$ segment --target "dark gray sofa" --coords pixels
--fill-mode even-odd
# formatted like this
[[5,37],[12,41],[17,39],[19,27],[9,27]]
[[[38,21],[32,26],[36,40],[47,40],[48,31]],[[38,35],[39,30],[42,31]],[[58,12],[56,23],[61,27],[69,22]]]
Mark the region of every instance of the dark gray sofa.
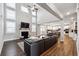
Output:
[[43,38],[43,39],[33,42],[31,42],[31,43],[26,40],[24,42],[24,50],[27,56],[38,56],[42,54],[43,52],[47,50],[56,43],[58,38],[55,36],[50,36],[46,38]]

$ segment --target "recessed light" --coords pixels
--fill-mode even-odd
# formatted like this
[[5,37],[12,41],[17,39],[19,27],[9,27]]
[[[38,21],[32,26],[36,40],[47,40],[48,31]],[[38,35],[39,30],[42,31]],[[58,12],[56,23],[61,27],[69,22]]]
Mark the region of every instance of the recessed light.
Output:
[[68,15],[70,15],[70,12],[65,13]]
[[74,19],[72,16],[71,19]]

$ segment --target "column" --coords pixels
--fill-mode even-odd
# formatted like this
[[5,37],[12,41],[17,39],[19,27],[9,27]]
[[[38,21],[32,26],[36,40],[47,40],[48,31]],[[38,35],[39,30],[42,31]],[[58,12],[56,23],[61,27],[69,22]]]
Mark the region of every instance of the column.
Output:
[[38,29],[37,18],[37,13],[38,9],[37,8],[35,9],[36,13],[36,37],[38,33]]
[[63,42],[64,40],[64,22],[65,21],[61,20],[60,25],[61,25],[60,36],[60,41]]

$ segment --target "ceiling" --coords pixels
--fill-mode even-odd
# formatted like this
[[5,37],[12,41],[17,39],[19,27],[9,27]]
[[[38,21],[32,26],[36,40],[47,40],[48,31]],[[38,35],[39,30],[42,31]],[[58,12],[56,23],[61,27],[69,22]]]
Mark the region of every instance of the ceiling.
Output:
[[[62,16],[63,16],[63,18],[65,18],[65,20],[67,22],[71,20],[71,18],[77,19],[77,14],[76,14],[76,3],[49,3],[51,6],[50,6],[51,10],[53,10],[53,8],[52,9],[53,5],[54,5],[55,8],[56,8],[54,11],[56,12],[56,11],[58,12],[61,13]],[[59,19],[44,8],[42,7],[37,4],[36,5],[38,9],[38,24],[51,23],[52,22],[53,23],[54,21],[57,21],[57,22],[61,20]],[[32,7],[33,6],[33,3],[30,3],[30,4],[25,4],[25,5],[30,5]],[[67,15],[68,12],[70,13]],[[47,3],[46,4],[48,5]],[[58,9],[56,10],[56,9]],[[67,21],[67,20],[69,20]]]
[[38,23],[39,24],[43,24],[44,23],[51,22],[59,20],[61,19],[59,19],[50,13],[45,9],[39,6],[38,4],[28,3],[27,4],[23,3],[24,6],[30,6],[32,9],[33,5],[37,5],[36,6],[38,9],[37,15],[38,14],[37,16],[38,20],[37,19]]
[[39,8],[38,13],[38,17],[37,15],[38,19],[38,23],[42,24],[43,23],[51,22],[59,20],[61,19],[59,19],[53,15],[43,8],[38,5],[37,7]]
[[[64,23],[67,23],[68,24],[71,20],[76,20],[77,19],[77,14],[76,14],[76,3],[51,3],[51,4],[49,3],[49,5],[52,5],[50,6],[51,9],[54,10],[55,12],[57,11],[57,12],[61,13],[62,16],[63,16]],[[39,7],[42,8],[39,13],[40,15],[38,15],[39,17],[40,22],[42,22],[42,24],[44,24],[44,22],[49,24],[49,23],[58,24],[59,21],[58,20],[61,20],[56,18],[56,17],[52,15],[51,13],[48,13],[48,11],[45,10],[44,8],[41,7]],[[53,9],[53,7],[55,7],[56,9]],[[67,14],[68,12],[69,14]],[[54,23],[54,21],[56,22]],[[58,9],[56,10],[56,9]],[[54,5],[54,6],[53,5]],[[59,24],[60,24],[60,23]]]
[[[75,17],[76,16],[75,12],[76,14],[76,3],[54,3],[55,6],[60,12],[63,16],[64,17],[68,17],[66,16],[71,17]],[[71,13],[68,15],[67,16],[67,13]],[[73,16],[68,16],[71,15]]]

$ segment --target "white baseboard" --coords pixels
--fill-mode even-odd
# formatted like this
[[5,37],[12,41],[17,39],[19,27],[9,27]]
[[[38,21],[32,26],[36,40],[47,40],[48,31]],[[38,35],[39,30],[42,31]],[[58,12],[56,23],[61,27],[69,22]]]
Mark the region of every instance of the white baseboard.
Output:
[[4,38],[4,43],[6,41],[10,41],[15,40],[20,38],[9,38],[11,39],[7,39],[5,40]]

